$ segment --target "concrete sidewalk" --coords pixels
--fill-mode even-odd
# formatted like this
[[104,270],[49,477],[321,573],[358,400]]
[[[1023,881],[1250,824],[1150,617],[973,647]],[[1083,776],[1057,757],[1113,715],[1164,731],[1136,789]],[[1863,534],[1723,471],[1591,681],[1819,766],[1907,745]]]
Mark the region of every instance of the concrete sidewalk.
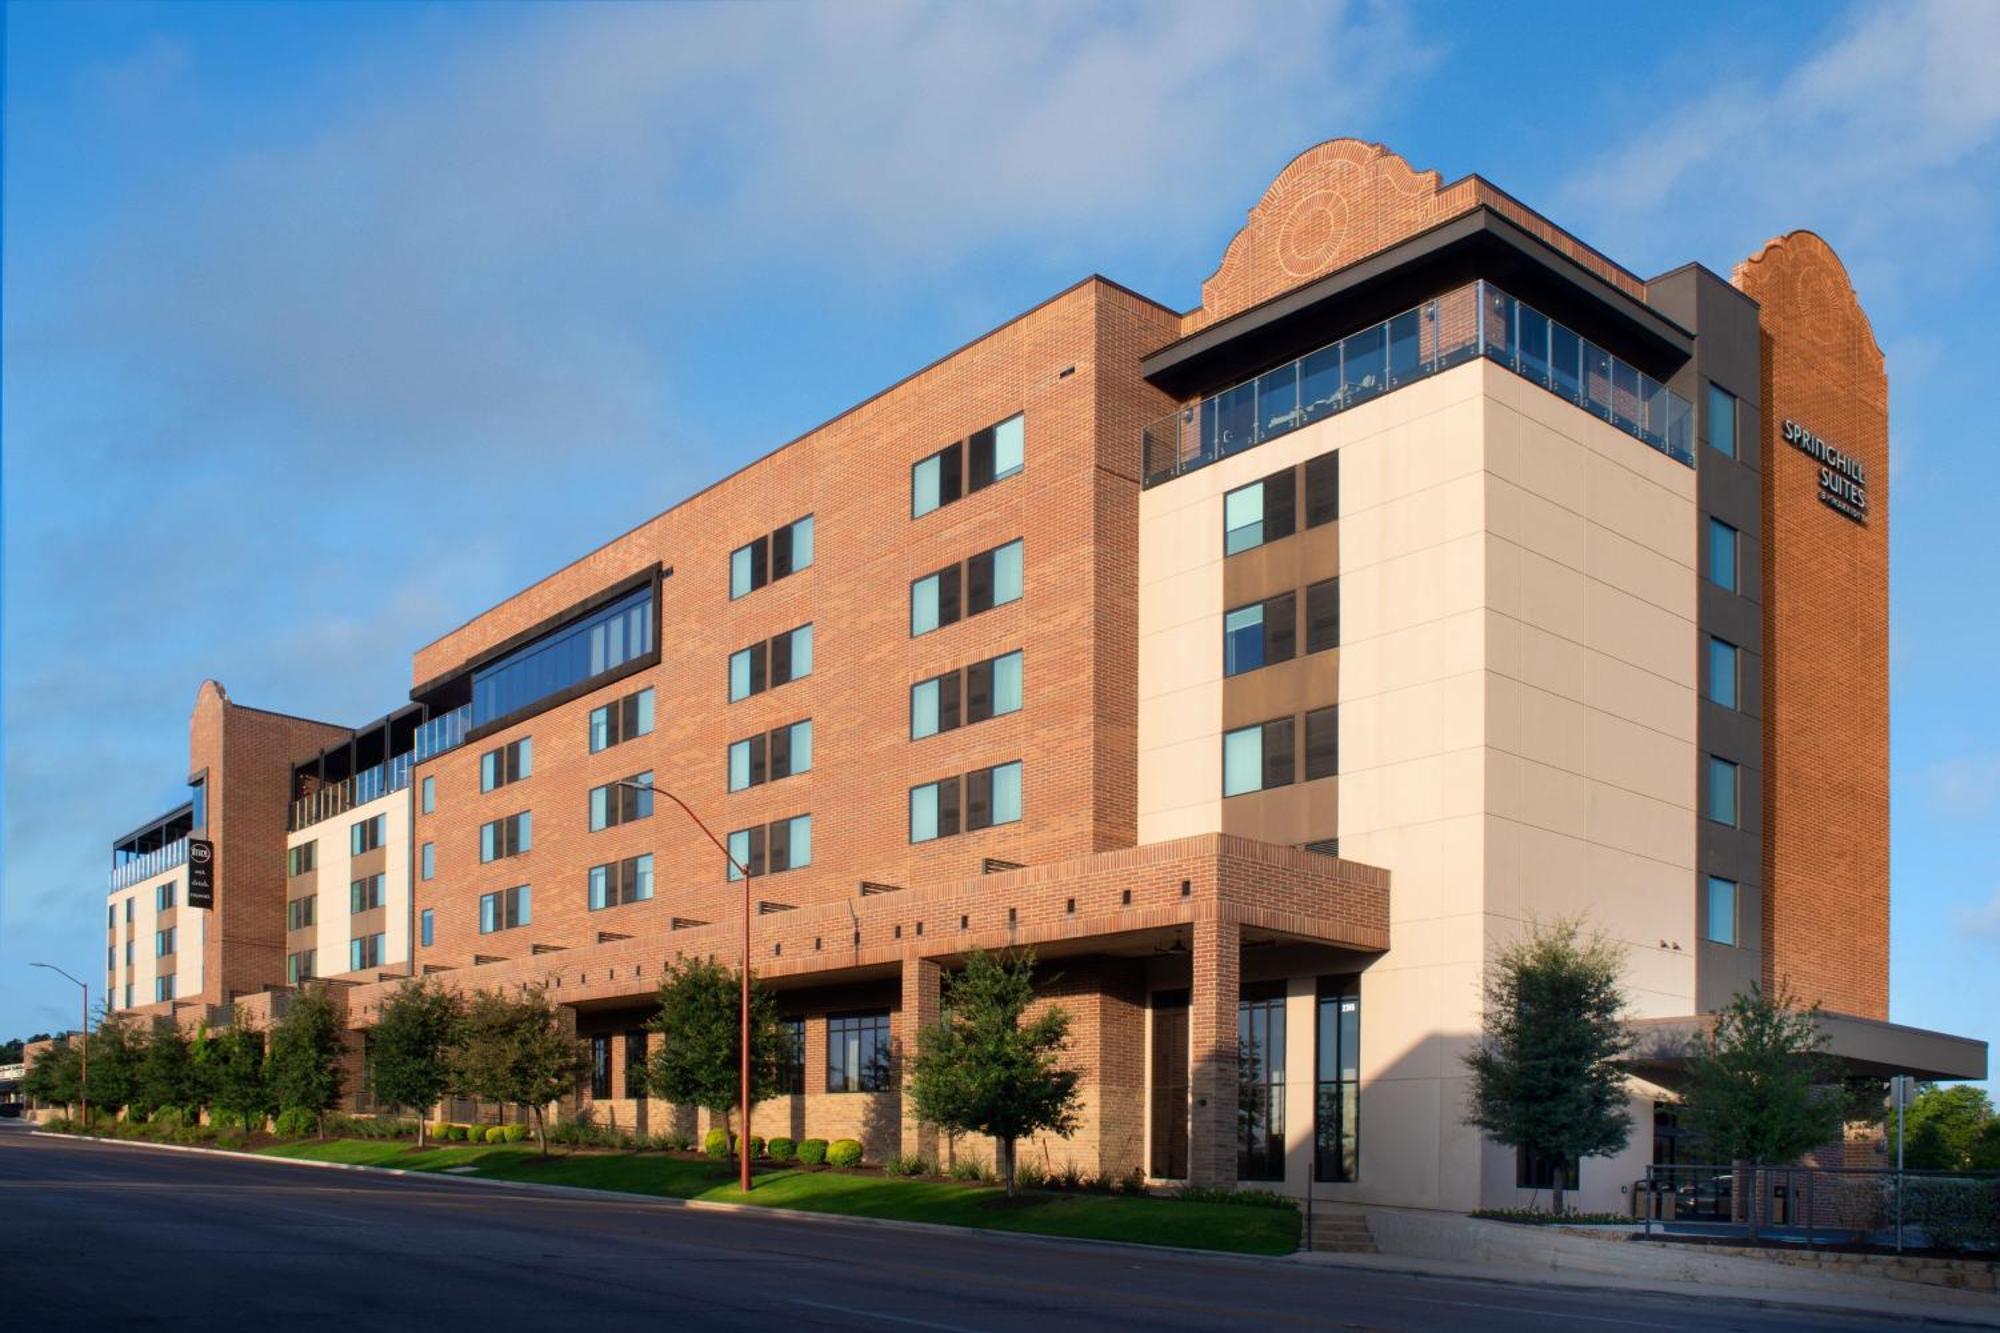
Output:
[[1577,1229],[1527,1226],[1430,1211],[1371,1207],[1340,1210],[1364,1212],[1380,1254],[1309,1253],[1298,1256],[1299,1262],[1330,1267],[1500,1282],[1519,1285],[1580,1287],[1742,1302],[1758,1306],[1819,1309],[1831,1313],[1879,1315],[1905,1321],[2000,1327],[2000,1297],[1884,1278],[1825,1273],[1747,1257],[1706,1253],[1699,1247],[1630,1242],[1618,1234],[1596,1235]]

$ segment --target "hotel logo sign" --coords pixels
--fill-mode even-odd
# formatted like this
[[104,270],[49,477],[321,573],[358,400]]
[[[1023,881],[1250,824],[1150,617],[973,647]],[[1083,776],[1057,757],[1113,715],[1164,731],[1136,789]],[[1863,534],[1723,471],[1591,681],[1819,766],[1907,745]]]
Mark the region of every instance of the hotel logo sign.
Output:
[[214,909],[214,885],[213,872],[214,850],[212,841],[190,838],[188,854],[189,878],[185,904],[190,908]]
[[1866,468],[1861,460],[1836,448],[1793,420],[1788,419],[1783,422],[1783,437],[1786,442],[1818,462],[1819,497],[1822,503],[1856,522],[1866,523],[1868,506]]

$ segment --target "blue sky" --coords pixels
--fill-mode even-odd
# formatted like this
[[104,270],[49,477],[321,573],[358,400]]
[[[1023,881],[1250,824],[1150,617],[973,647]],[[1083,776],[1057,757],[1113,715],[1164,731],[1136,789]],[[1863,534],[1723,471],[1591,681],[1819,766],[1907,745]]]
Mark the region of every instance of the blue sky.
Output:
[[208,675],[248,703],[358,724],[406,698],[412,649],[543,574],[1092,270],[1184,308],[1271,176],[1304,146],[1344,133],[1383,141],[1423,169],[1484,174],[1643,274],[1696,258],[1723,273],[1773,233],[1819,229],[1846,258],[1887,353],[1893,385],[1894,1018],[2000,1040],[2000,618],[1977,551],[1990,548],[2000,263],[2000,4],[1732,4],[1475,6],[1437,1],[1408,5],[649,7],[17,4],[7,7],[4,206],[4,813],[0,827],[0,1036],[72,1022],[74,989],[26,964],[44,958],[96,979],[109,839],[181,799],[188,709]]

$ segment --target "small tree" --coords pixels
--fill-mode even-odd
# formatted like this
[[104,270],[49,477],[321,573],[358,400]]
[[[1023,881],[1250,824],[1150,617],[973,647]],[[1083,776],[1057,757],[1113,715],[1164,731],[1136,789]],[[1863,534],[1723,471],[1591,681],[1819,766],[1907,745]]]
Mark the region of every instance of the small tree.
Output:
[[951,1133],[974,1133],[994,1136],[1000,1148],[1000,1167],[1009,1197],[1014,1194],[1016,1140],[1042,1130],[1067,1137],[1078,1125],[1079,1073],[1060,1064],[1071,1020],[1060,1006],[1051,1006],[1025,1027],[1021,1018],[1033,999],[1034,954],[1026,950],[1006,958],[975,949],[967,956],[963,970],[945,981],[942,1019],[923,1033],[906,1088],[919,1117]]
[[[1625,1024],[1627,1004],[1619,981],[1623,953],[1602,936],[1583,937],[1579,922],[1566,920],[1538,929],[1502,950],[1486,970],[1482,1032],[1477,1045],[1462,1058],[1470,1076],[1469,1106],[1464,1120],[1502,1144],[1565,1163],[1572,1158],[1616,1153],[1628,1144],[1632,1127],[1624,1076],[1616,1063],[1633,1042]],[[1567,1168],[1558,1168],[1552,1193],[1554,1211],[1563,1212]]]
[[535,987],[514,998],[490,991],[478,992],[466,1007],[462,1038],[454,1059],[452,1085],[465,1095],[501,1103],[527,1105],[534,1116],[541,1154],[547,1156],[546,1106],[572,1090],[590,1066],[584,1046],[566,1028],[543,990]]
[[324,984],[304,987],[297,991],[271,1033],[267,1072],[271,1091],[280,1111],[307,1110],[318,1120],[339,1104],[346,1078],[341,1063],[345,1051],[339,1016]]
[[[1993,1120],[1994,1112],[1988,1093],[1974,1084],[1956,1084],[1949,1086],[1926,1085],[1920,1089],[1906,1113],[1906,1165],[1960,1170],[1969,1165],[1972,1151],[1984,1126]],[[1918,1143],[1924,1143],[1922,1163],[1917,1160]]]
[[464,1019],[464,1007],[458,998],[429,977],[402,986],[382,1004],[372,1035],[368,1076],[372,1093],[385,1104],[418,1109],[418,1147],[423,1147],[428,1111],[443,1097],[451,1083],[453,1055]]
[[166,1107],[185,1109],[199,1106],[196,1074],[190,1043],[177,1024],[169,1020],[155,1022],[145,1037],[137,1078],[137,1093],[134,1104],[149,1116]]
[[[658,990],[659,1012],[645,1025],[664,1038],[647,1063],[647,1084],[653,1095],[669,1102],[702,1107],[721,1117],[727,1132],[740,1095],[741,1023],[741,984],[738,972],[702,959],[686,959],[669,968]],[[772,996],[752,979],[751,998],[751,1107],[776,1095],[780,1063],[788,1048]],[[748,1152],[748,1124],[735,1128],[739,1152]]]
[[259,1130],[274,1109],[274,1099],[266,1073],[265,1045],[262,1033],[240,1019],[219,1035],[203,1037],[200,1058],[206,1067],[205,1078],[215,1110],[236,1117],[247,1131]]
[[144,1034],[123,1016],[107,1015],[87,1040],[87,1066],[83,1071],[85,1087],[90,1103],[113,1115],[136,1100],[139,1088],[139,1071],[145,1048]]
[[24,1095],[43,1105],[63,1105],[66,1114],[79,1103],[81,1088],[81,1044],[64,1039],[56,1042],[38,1053],[26,1070],[22,1086]]

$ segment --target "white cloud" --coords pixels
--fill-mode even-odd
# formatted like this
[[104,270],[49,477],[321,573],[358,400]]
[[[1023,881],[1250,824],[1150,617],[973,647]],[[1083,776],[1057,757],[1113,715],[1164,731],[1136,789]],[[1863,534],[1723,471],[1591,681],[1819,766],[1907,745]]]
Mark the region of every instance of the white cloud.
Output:
[[1996,887],[1984,904],[1975,907],[1955,906],[1953,912],[1959,931],[1964,935],[2000,944],[2000,887]]
[[2000,805],[2000,754],[1971,754],[1935,761],[1923,767],[1916,775],[1916,785],[1938,814],[1949,819],[1975,819],[1985,817]]

